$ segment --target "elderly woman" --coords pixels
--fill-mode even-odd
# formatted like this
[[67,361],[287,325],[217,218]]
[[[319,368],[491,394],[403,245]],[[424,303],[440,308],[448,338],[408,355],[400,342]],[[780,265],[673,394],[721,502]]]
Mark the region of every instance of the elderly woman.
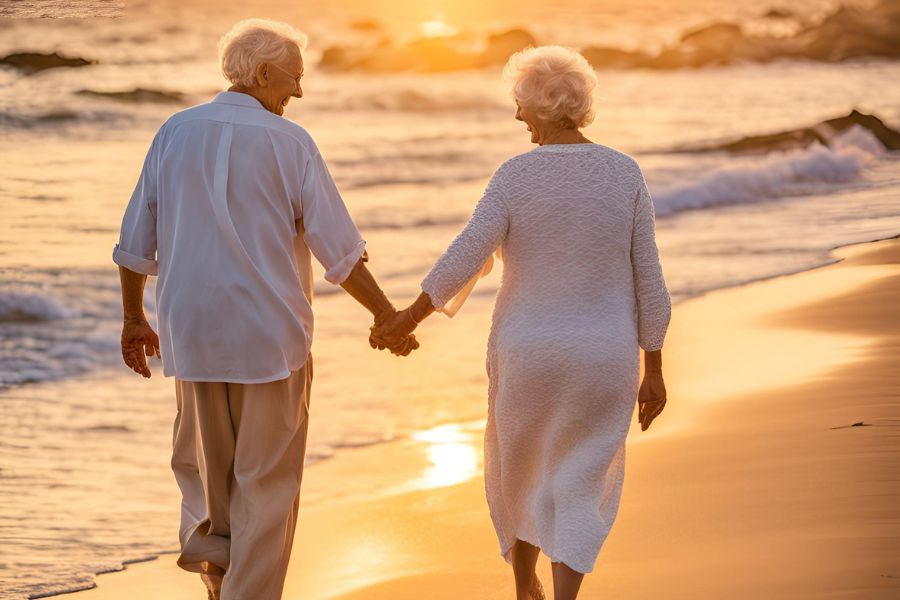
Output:
[[[490,269],[493,252],[500,247],[505,266],[488,343],[488,415],[485,438],[486,497],[504,558],[513,565],[518,600],[544,598],[534,570],[540,549],[551,559],[555,600],[575,599],[584,574],[591,571],[617,514],[624,476],[625,442],[637,396],[641,426],[644,431],[665,406],[665,389],[661,369],[661,350],[672,310],[655,242],[654,207],[639,166],[632,157],[587,139],[579,130],[593,120],[592,95],[597,76],[581,54],[559,47],[530,48],[512,56],[504,71],[518,106],[515,118],[524,121],[537,148],[508,160],[495,172],[468,223],[421,283],[422,293],[410,307],[375,325],[370,341],[375,347],[401,339],[436,309],[452,317],[478,278]],[[644,349],[646,373],[639,390],[639,346]]]

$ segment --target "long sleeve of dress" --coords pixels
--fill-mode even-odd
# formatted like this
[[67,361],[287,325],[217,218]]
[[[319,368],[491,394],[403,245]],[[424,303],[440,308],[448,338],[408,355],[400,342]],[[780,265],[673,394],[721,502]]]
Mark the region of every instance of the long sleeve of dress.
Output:
[[507,235],[509,216],[502,192],[502,167],[493,176],[466,226],[457,236],[433,267],[422,283],[422,290],[427,293],[436,309],[451,318],[461,306],[478,280],[490,272],[493,262],[492,252],[496,251]]
[[671,316],[671,301],[664,278],[655,237],[655,209],[649,192],[642,174],[640,174],[639,187],[636,200],[631,248],[631,258],[635,288],[637,310],[638,340],[640,346],[646,351],[653,351],[661,349]]

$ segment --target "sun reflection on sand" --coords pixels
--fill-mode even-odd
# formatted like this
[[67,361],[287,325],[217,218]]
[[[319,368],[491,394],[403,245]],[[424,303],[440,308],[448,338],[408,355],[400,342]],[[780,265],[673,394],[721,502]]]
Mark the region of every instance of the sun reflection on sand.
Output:
[[416,432],[411,435],[413,440],[428,444],[426,455],[431,464],[417,483],[424,488],[435,488],[451,486],[468,480],[476,476],[480,471],[478,444],[475,431],[483,431],[484,421],[474,424],[447,424]]

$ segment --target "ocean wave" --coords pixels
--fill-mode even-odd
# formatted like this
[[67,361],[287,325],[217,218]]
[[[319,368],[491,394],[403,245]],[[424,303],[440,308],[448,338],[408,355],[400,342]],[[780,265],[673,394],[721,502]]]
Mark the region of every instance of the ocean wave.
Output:
[[[69,271],[29,269],[0,269],[0,388],[31,383],[63,379],[112,365],[120,365],[120,326],[115,315],[121,315],[121,300],[117,273],[106,269]],[[154,311],[148,301],[147,310],[152,319]]]
[[491,172],[474,172],[461,168],[457,171],[442,170],[439,165],[434,165],[430,171],[420,168],[418,173],[411,169],[404,171],[399,170],[395,173],[360,173],[339,178],[342,189],[351,189],[372,188],[396,185],[424,185],[459,184],[484,179]]
[[858,125],[854,125],[832,138],[830,147],[816,141],[806,149],[771,153],[761,160],[742,159],[740,164],[729,164],[701,178],[697,182],[664,190],[653,195],[657,216],[668,216],[683,210],[765,201],[781,197],[804,194],[858,179],[866,162],[884,153],[886,149],[871,131]]
[[64,304],[61,300],[37,290],[22,288],[17,289],[12,286],[6,285],[0,288],[0,323],[19,322],[31,323],[43,321],[50,321],[70,318],[78,316],[78,312]]
[[75,92],[77,95],[101,98],[130,103],[182,103],[185,99],[183,92],[141,88],[133,88],[133,89],[121,91],[101,91],[89,89],[82,89]]
[[87,426],[79,428],[78,430],[87,433],[132,433],[135,431],[127,425],[123,424],[101,424],[99,425]]
[[102,125],[119,124],[133,120],[132,116],[107,110],[85,111],[77,111],[60,109],[37,114],[20,114],[13,112],[0,112],[0,128],[15,129],[34,129],[42,127],[56,127],[74,125]]
[[361,110],[419,112],[432,112],[482,110],[508,110],[507,106],[499,103],[491,97],[475,93],[455,92],[437,95],[426,93],[416,89],[385,89],[369,93],[357,94],[341,98],[334,98],[327,104],[320,107],[322,111]]
[[58,110],[27,116],[0,112],[0,125],[27,127],[40,124],[51,124],[77,120],[80,116],[77,112],[66,110]]
[[416,229],[434,227],[441,227],[465,224],[468,218],[468,215],[461,214],[442,217],[420,217],[402,221],[392,218],[386,219],[382,217],[363,217],[359,220],[358,224],[361,229],[368,230],[375,230]]
[[348,437],[336,443],[331,444],[331,447],[337,450],[346,449],[358,449],[388,443],[397,439],[393,436],[387,435],[382,436]]

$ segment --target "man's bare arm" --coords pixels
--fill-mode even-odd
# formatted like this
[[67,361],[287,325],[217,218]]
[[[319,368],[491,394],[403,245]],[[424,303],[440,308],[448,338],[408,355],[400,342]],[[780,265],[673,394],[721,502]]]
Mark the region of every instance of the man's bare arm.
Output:
[[123,312],[125,321],[146,321],[143,305],[143,296],[147,275],[132,271],[120,265],[119,270],[122,292]]
[[123,326],[121,343],[123,362],[137,373],[147,378],[151,376],[146,360],[146,356],[160,356],[159,338],[147,321],[143,307],[143,295],[147,275],[135,272],[119,265],[120,280],[122,291],[123,313]]
[[[396,314],[396,310],[379,286],[365,264],[365,258],[361,258],[356,264],[348,277],[340,284],[346,291],[372,314],[377,326]],[[419,346],[414,336],[409,336],[403,343],[391,348],[392,353],[406,355]]]

